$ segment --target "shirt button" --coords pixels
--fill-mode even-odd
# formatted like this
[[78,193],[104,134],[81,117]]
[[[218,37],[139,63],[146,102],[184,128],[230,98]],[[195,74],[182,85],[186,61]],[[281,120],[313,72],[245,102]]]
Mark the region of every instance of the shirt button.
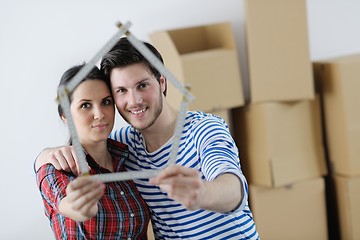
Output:
[[124,195],[124,192],[122,191],[119,193],[122,195]]
[[130,217],[134,217],[134,214],[132,213],[131,212]]

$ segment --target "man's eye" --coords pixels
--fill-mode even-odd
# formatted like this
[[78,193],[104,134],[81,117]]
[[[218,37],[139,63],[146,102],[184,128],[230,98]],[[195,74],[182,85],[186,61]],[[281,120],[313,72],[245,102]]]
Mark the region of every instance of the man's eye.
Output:
[[147,84],[146,83],[142,83],[140,84],[139,85],[140,90],[141,89],[146,88]]

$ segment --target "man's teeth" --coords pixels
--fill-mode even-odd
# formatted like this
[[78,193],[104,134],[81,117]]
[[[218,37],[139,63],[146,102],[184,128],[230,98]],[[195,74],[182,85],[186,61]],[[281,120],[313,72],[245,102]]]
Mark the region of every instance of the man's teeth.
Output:
[[132,111],[132,113],[137,115],[138,114],[145,112],[146,109],[141,109],[143,110],[136,111]]

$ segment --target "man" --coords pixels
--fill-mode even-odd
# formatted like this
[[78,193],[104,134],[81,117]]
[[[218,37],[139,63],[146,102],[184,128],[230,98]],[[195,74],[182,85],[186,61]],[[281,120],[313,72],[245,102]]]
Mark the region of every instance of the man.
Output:
[[[157,176],[149,180],[144,179],[134,180],[142,196],[150,207],[156,239],[255,239],[259,238],[247,201],[248,189],[246,180],[241,170],[237,149],[224,120],[214,115],[188,111],[186,117],[176,164],[168,167]],[[111,135],[113,139],[125,143],[129,146],[130,156],[126,164],[128,170],[161,169],[167,164],[172,144],[174,130],[178,113],[169,105],[166,99],[166,79],[130,44],[126,38],[122,38],[102,60],[101,67],[105,74],[110,77],[113,96],[119,113],[132,126],[120,128]],[[76,161],[73,149],[68,147],[54,149],[46,149],[40,154],[36,163],[37,166],[49,161],[57,168],[77,172]],[[161,56],[153,46],[147,43],[147,47],[162,61]]]

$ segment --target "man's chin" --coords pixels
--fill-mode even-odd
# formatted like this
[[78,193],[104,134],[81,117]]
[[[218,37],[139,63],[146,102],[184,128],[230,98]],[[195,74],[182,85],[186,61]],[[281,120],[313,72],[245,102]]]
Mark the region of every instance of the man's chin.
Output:
[[133,119],[132,121],[127,119],[124,120],[135,129],[138,130],[142,130],[146,128],[144,125]]
[[148,126],[144,126],[143,124],[133,124],[129,123],[133,128],[139,131],[144,130],[148,128]]
[[151,120],[153,121],[147,121],[150,119],[145,120],[145,118],[139,119],[135,118],[137,117],[129,116],[129,114],[126,118],[123,116],[122,116],[125,121],[135,129],[139,131],[145,130],[152,126],[154,123],[156,119]]

